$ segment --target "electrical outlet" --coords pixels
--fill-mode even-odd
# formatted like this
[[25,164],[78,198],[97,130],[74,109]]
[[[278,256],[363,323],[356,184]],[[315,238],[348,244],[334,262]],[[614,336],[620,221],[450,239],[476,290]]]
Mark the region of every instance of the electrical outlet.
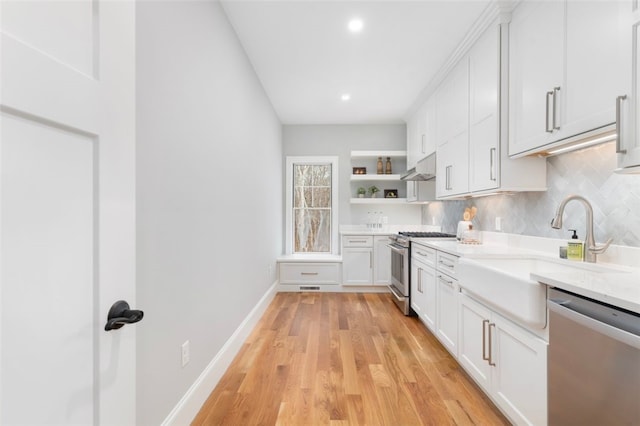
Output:
[[495,220],[495,231],[501,231],[501,217],[496,217]]
[[189,363],[190,359],[190,344],[189,339],[182,344],[181,349],[181,359],[182,367],[184,367]]

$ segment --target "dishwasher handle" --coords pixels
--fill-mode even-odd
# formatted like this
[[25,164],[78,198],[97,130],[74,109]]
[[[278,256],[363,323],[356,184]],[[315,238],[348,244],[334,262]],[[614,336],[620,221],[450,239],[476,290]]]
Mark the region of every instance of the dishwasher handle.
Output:
[[[576,311],[570,308],[571,302],[567,300],[563,300],[549,299],[547,304],[550,311],[578,324],[593,330],[601,334],[640,350],[640,336],[611,325]],[[632,316],[628,314],[622,311],[618,312],[621,314]]]

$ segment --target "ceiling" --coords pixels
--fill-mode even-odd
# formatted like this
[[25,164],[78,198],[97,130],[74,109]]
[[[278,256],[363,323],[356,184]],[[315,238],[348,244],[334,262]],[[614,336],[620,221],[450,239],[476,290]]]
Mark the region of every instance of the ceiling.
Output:
[[[222,0],[223,7],[280,119],[283,124],[339,124],[400,123],[420,94],[443,66],[489,3],[489,0],[335,1],[319,1],[297,0],[280,1]],[[363,21],[363,29],[357,33],[349,32],[348,21],[357,17]],[[343,102],[340,96],[350,93],[351,99]]]

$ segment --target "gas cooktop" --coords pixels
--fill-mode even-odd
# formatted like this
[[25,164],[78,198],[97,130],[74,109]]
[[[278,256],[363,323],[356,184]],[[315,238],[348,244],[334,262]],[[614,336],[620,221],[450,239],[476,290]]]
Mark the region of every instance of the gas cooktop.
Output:
[[457,237],[453,234],[444,233],[440,232],[398,232],[399,235],[411,238],[454,238]]

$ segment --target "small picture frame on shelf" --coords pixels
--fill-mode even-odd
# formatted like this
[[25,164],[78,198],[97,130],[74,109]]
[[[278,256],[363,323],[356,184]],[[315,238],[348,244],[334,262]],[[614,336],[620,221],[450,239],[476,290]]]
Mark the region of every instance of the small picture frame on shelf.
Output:
[[367,174],[366,169],[366,167],[353,167],[353,174],[356,175],[363,175]]
[[398,198],[398,190],[396,189],[385,189],[384,192],[384,198],[386,198],[393,199]]

